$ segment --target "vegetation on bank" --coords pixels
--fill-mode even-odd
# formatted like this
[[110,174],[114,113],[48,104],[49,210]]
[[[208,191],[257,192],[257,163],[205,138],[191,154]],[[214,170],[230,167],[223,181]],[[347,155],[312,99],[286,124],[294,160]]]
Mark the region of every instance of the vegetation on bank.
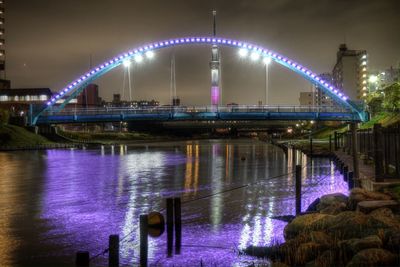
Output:
[[29,131],[22,127],[14,126],[15,125],[0,124],[0,147],[29,147],[39,145],[44,145],[53,143],[44,137],[40,135],[35,134]]
[[294,218],[284,227],[284,236],[286,242],[268,247],[248,247],[243,252],[250,255],[261,257],[266,257],[273,261],[272,266],[342,266],[351,267],[378,266],[399,266],[400,260],[399,254],[400,244],[400,220],[398,206],[399,204],[390,193],[371,192],[358,188],[354,188],[348,197],[339,193],[329,194],[316,199],[308,208],[305,213]]

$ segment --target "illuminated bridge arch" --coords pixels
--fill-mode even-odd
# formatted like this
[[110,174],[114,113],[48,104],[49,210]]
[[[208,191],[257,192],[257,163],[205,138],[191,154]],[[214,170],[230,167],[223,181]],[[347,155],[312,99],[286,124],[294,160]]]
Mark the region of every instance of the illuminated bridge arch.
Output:
[[213,37],[184,37],[171,39],[150,43],[123,53],[101,64],[85,73],[69,84],[50,99],[45,106],[33,119],[33,124],[43,112],[52,110],[57,101],[67,95],[69,95],[57,109],[62,109],[71,99],[75,97],[90,83],[121,64],[126,60],[142,56],[147,52],[180,45],[201,44],[216,44],[219,46],[224,46],[247,49],[249,53],[254,53],[261,57],[268,57],[276,62],[300,75],[307,80],[316,85],[320,88],[336,102],[341,105],[350,110],[358,115],[361,121],[365,121],[365,114],[362,109],[349,100],[347,96],[328,82],[318,77],[318,75],[304,66],[278,53],[261,46],[244,41],[225,38]]

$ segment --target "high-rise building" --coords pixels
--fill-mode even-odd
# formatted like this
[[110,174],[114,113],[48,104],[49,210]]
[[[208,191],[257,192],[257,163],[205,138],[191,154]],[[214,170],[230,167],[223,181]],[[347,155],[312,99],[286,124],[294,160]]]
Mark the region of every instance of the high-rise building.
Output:
[[299,97],[300,106],[314,106],[315,93],[313,92],[300,92],[300,99]]
[[[214,44],[212,46],[212,56],[210,64],[211,76],[211,104],[212,106],[216,106],[220,105],[221,98],[220,77],[220,57],[218,45]],[[213,11],[213,35],[215,38],[216,34],[216,11]]]
[[[314,96],[314,105],[319,106],[331,106],[335,105],[335,103],[329,95],[317,85],[314,86],[315,91]],[[317,76],[319,77],[319,78],[329,83],[332,83],[333,81],[332,74],[328,73],[323,73]]]
[[345,44],[341,44],[337,53],[337,60],[332,72],[333,84],[347,95],[348,95],[350,99],[356,103],[362,103],[366,96],[368,91],[367,84],[367,54],[365,50],[349,50]]
[[100,103],[99,98],[98,89],[98,85],[94,84],[90,84],[86,86],[86,87],[77,98],[78,104],[79,105],[86,108],[87,107],[94,107],[99,106]]

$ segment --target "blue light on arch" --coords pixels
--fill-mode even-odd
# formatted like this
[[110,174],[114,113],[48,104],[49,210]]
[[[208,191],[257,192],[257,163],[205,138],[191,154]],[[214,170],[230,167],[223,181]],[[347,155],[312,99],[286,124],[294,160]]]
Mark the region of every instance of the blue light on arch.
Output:
[[72,97],[80,93],[85,87],[89,83],[95,80],[119,65],[125,60],[133,58],[138,55],[144,55],[146,52],[174,46],[192,44],[217,44],[223,46],[242,48],[246,49],[253,53],[257,53],[262,57],[269,57],[276,62],[293,71],[299,74],[304,78],[315,84],[330,96],[334,101],[358,114],[362,122],[364,119],[364,112],[351,101],[345,94],[328,82],[319,78],[317,74],[304,66],[278,53],[260,46],[243,41],[225,38],[207,37],[185,37],[183,38],[177,38],[151,43],[131,50],[121,54],[97,66],[73,81],[60,91],[48,101],[46,106],[36,117],[40,116],[42,112],[49,110],[56,104],[57,100],[61,98],[68,93],[69,97],[64,101],[64,105],[70,101]]

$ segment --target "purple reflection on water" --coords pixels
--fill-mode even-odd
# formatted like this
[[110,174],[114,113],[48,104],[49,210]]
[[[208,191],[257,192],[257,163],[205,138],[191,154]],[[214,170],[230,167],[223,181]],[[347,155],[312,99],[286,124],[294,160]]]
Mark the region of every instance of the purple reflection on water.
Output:
[[[271,218],[272,216],[294,214],[295,208],[293,174],[276,177],[289,167],[286,163],[286,157],[280,149],[263,143],[224,141],[178,143],[175,147],[170,146],[141,148],[107,147],[100,151],[52,150],[47,152],[44,196],[42,200],[42,211],[41,218],[48,220],[51,226],[44,238],[64,247],[61,253],[73,256],[77,250],[89,250],[92,255],[101,252],[107,245],[109,234],[119,234],[121,238],[126,237],[121,244],[121,262],[123,266],[133,265],[138,259],[138,215],[154,210],[160,210],[163,206],[162,197],[173,195],[182,195],[184,201],[210,194],[217,195],[182,205],[183,225],[182,255],[166,258],[165,235],[158,239],[149,238],[149,254],[150,262],[162,266],[189,266],[200,264],[200,259],[204,264],[243,266],[258,260],[244,256],[239,256],[237,251],[251,245],[268,245],[283,242],[283,229],[286,223]],[[309,159],[303,157],[304,168],[303,173],[303,210],[316,198],[326,193],[339,192],[347,193],[347,186],[327,159]],[[93,262],[93,266],[106,266],[106,255],[98,258]],[[222,194],[216,193],[243,184],[251,185]],[[240,159],[242,155],[246,155],[246,162]]]

